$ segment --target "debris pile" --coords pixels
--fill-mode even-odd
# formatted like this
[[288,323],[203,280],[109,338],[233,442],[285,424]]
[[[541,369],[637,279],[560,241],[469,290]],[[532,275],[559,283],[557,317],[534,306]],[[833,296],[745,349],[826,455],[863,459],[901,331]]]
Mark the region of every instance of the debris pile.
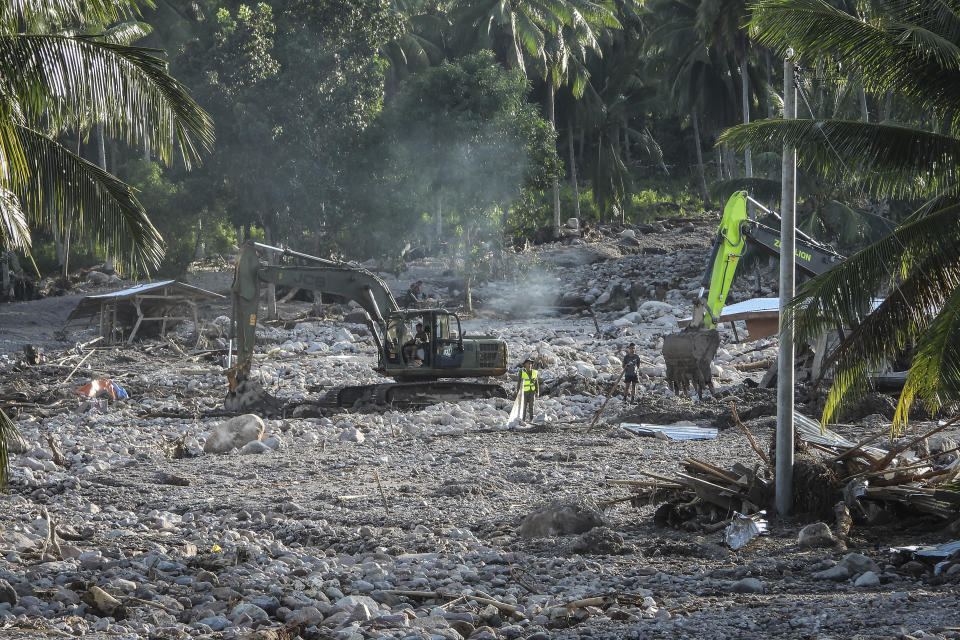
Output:
[[[960,420],[960,417],[939,424],[931,430],[889,450],[870,446],[889,433],[889,428],[855,444],[799,413],[796,417],[797,456],[793,478],[794,508],[797,513],[820,518],[835,516],[844,536],[852,520],[872,525],[885,523],[900,514],[929,515],[946,520],[960,516],[960,447],[947,438],[931,439]],[[629,501],[636,505],[660,503],[655,518],[661,524],[689,530],[717,531],[731,523],[733,513],[756,514],[773,504],[775,451],[765,452],[743,424],[731,401],[730,405],[734,420],[744,431],[759,459],[753,467],[738,462],[727,468],[721,468],[704,460],[688,457],[683,462],[684,472],[668,475],[639,470],[642,480],[613,480],[611,484],[629,486],[633,495],[606,501],[605,505]],[[910,453],[917,445],[923,445],[926,456]],[[622,425],[635,432],[635,425]]]

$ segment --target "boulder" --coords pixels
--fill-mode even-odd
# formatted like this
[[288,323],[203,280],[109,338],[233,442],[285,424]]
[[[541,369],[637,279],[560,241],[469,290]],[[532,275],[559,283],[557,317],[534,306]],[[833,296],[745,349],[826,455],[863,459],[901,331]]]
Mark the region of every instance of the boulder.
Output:
[[244,445],[240,450],[240,454],[246,455],[253,454],[264,454],[272,451],[273,449],[265,443],[258,440],[253,440]]
[[221,454],[230,452],[235,448],[240,448],[252,441],[260,440],[264,433],[265,425],[259,416],[252,414],[245,414],[231,419],[219,425],[207,439],[204,445],[204,452]]
[[269,614],[260,607],[251,603],[242,603],[235,606],[230,615],[231,620],[237,621],[244,616],[248,616],[252,621],[256,622],[269,619]]
[[870,571],[875,572],[879,572],[880,568],[873,560],[862,554],[858,553],[847,553],[839,562],[837,566],[845,567],[849,571],[851,575]]
[[799,533],[798,538],[798,546],[806,548],[829,547],[837,543],[836,539],[833,535],[828,525],[822,522],[817,522],[804,526]]
[[591,380],[597,377],[598,373],[596,369],[593,365],[581,361],[577,361],[573,365],[577,370],[578,374],[584,378]]
[[867,571],[855,580],[854,586],[859,587],[875,587],[880,585],[880,580],[878,575],[872,571]]
[[91,283],[98,285],[106,284],[110,282],[110,276],[104,273],[96,271],[89,271],[86,276],[86,280]]
[[765,584],[757,578],[747,577],[736,582],[731,585],[731,591],[734,593],[763,593],[765,590]]
[[0,603],[8,603],[13,606],[17,605],[18,601],[18,595],[15,589],[6,580],[0,579]]
[[349,442],[361,443],[366,439],[362,431],[355,427],[349,427],[342,431],[339,436],[339,440]]
[[603,517],[595,505],[587,502],[570,503],[554,502],[526,516],[517,529],[517,533],[522,537],[533,538],[554,537],[559,535],[580,534],[605,525]]

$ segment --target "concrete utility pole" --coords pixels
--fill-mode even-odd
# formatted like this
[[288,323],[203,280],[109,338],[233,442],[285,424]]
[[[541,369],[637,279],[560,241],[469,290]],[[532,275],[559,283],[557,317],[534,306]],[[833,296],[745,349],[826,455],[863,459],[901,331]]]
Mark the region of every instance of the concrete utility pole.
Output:
[[[782,165],[781,232],[779,295],[780,322],[778,365],[775,502],[778,513],[783,517],[789,513],[792,506],[792,479],[794,459],[794,352],[793,329],[785,324],[785,310],[795,293],[795,221],[796,215],[796,149],[785,143],[783,148]],[[788,49],[784,62],[784,119],[795,119],[797,115],[796,99],[797,95],[793,57],[793,49]]]

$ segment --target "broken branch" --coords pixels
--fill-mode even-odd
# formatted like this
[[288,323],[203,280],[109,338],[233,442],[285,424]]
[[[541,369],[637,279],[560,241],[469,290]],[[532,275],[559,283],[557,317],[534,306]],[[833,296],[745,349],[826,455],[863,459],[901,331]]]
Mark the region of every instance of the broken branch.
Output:
[[730,401],[730,405],[734,421],[745,433],[751,446],[768,467],[771,463],[770,460],[766,453],[759,447],[750,431],[742,422],[736,409],[734,402]]

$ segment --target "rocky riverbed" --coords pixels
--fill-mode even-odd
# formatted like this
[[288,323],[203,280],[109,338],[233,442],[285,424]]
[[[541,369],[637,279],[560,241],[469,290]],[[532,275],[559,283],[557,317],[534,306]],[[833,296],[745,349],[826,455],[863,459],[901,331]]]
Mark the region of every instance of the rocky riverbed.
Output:
[[[688,455],[724,467],[759,462],[742,431],[733,427],[727,408],[732,400],[758,441],[770,442],[775,411],[774,393],[749,387],[764,371],[746,366],[775,357],[776,340],[737,344],[726,328],[716,363],[718,394],[700,402],[670,395],[662,378],[661,339],[687,314],[710,237],[709,223],[678,222],[582,245],[543,247],[524,253],[538,277],[478,287],[483,306],[465,324],[468,333],[496,334],[507,341],[512,367],[531,354],[544,374],[544,389],[535,423],[508,430],[509,400],[478,400],[405,411],[318,409],[284,417],[228,416],[220,410],[226,389],[220,352],[193,351],[187,333],[128,347],[97,347],[69,381],[68,374],[83,356],[43,334],[46,362],[27,366],[17,352],[30,331],[0,333],[0,391],[24,438],[11,446],[10,492],[0,497],[0,626],[3,637],[204,638],[724,638],[853,638],[956,637],[956,570],[900,560],[888,551],[893,545],[942,543],[957,537],[944,522],[906,513],[882,527],[854,527],[845,548],[801,546],[797,538],[806,518],[770,519],[770,531],[734,553],[723,543],[723,533],[660,528],[653,520],[656,505],[598,505],[630,494],[614,481],[677,472]],[[254,369],[266,388],[289,407],[305,406],[334,386],[376,382],[372,341],[344,308],[319,321],[262,326]],[[681,420],[721,429],[715,440],[681,441],[636,437],[619,428],[620,421],[675,422]],[[588,427],[620,370],[619,359],[629,342],[638,343],[642,376],[637,404],[612,397],[593,430]],[[877,414],[836,428],[854,441],[882,430],[890,404],[875,402],[858,415]],[[96,404],[75,394],[83,379],[114,379],[131,397]],[[426,261],[390,283],[398,293],[416,276],[438,295],[447,295]],[[225,306],[206,310],[204,334],[208,351],[221,345]],[[591,303],[598,315],[559,315],[546,307],[575,307]],[[543,304],[511,305],[534,281]],[[747,279],[738,294],[747,298],[756,286]],[[89,338],[88,332],[72,331],[70,342]],[[283,308],[288,318],[307,306]]]

